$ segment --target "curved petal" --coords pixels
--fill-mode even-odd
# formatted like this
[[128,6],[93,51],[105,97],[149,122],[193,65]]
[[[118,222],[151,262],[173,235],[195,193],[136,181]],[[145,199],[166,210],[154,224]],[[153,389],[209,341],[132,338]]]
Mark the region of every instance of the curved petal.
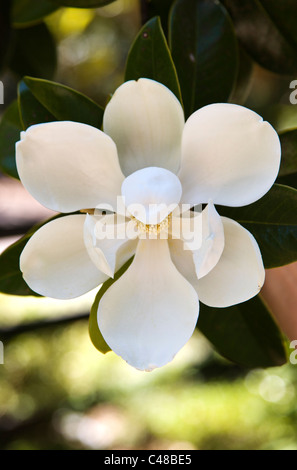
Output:
[[213,269],[204,277],[198,281],[198,294],[201,301],[207,305],[214,307],[228,307],[245,301],[255,296],[260,290],[263,285],[265,276],[265,272],[260,251],[256,241],[250,232],[231,219],[222,217],[225,235],[225,247],[219,261]]
[[182,193],[181,183],[175,174],[163,168],[153,167],[149,167],[137,171],[128,176],[124,181],[122,185],[122,195],[129,213],[145,224],[158,224],[172,212],[177,206],[180,200]]
[[[183,213],[179,221],[181,228],[180,234],[176,229],[172,240],[170,240],[170,248],[173,261],[178,269],[189,282],[196,288],[197,282],[197,278],[202,278],[210,272],[218,262],[224,249],[224,231],[222,219],[217,212],[211,201],[201,213],[196,213],[192,211]],[[194,230],[191,229],[191,225],[186,223],[188,215],[190,222],[194,214],[197,221],[193,224]],[[194,273],[192,271],[193,267]]]
[[109,277],[99,271],[91,260],[85,247],[83,235],[83,230],[85,219],[85,215],[69,215],[51,221],[43,226],[30,238],[23,251],[20,258],[20,268],[23,274],[24,279],[30,288],[41,295],[61,299],[69,299],[77,297],[93,289],[98,286]]
[[153,80],[143,78],[136,81],[130,81],[126,82],[118,88],[105,109],[103,124],[104,132],[111,136],[117,146],[120,162],[123,172],[127,176],[137,170],[150,166],[157,166],[165,168],[175,173],[179,170],[180,162],[180,157],[182,133],[184,125],[184,115],[181,105],[173,93],[165,86]]
[[197,290],[198,288],[198,279],[192,251],[188,250],[185,250],[184,246],[184,242],[180,239],[169,239],[168,241],[169,245],[171,258],[173,262],[177,269],[188,282]]
[[112,139],[101,131],[88,125],[75,122],[63,121],[40,124],[30,127],[26,132],[22,132],[21,139],[16,145],[16,159],[19,176],[26,189],[43,205],[53,210],[61,212],[70,212],[87,208],[94,208],[101,202],[109,204],[115,207],[117,198],[120,194],[122,182],[124,178],[119,165],[116,147]]
[[224,229],[222,220],[211,201],[202,212],[202,244],[200,249],[193,251],[193,256],[197,275],[199,279],[203,277],[209,273],[219,261],[224,249],[225,242],[224,233]]
[[191,336],[197,321],[199,310],[198,296],[194,289],[177,270],[171,260],[167,240],[141,240],[138,245],[134,261],[123,275],[103,296],[99,304],[98,313],[98,321],[100,330],[105,340],[114,352],[121,356],[131,365],[142,370],[150,370],[163,365],[172,360],[175,355],[188,340]]
[[128,224],[125,219],[114,215],[104,216],[100,218],[87,214],[84,226],[84,237],[86,248],[90,257],[99,270],[105,273],[110,277],[113,277],[115,272],[127,261],[135,254],[137,243],[135,239],[137,234],[135,233],[134,239],[129,238],[128,228]]
[[183,187],[183,195],[182,202],[194,205],[207,202],[211,198],[215,204],[231,206],[241,206],[249,204],[259,199],[270,189],[276,178],[279,170],[281,150],[278,135],[269,123],[263,121],[258,114],[242,106],[224,103],[209,105],[195,112],[186,122],[183,135],[181,169],[178,175]]

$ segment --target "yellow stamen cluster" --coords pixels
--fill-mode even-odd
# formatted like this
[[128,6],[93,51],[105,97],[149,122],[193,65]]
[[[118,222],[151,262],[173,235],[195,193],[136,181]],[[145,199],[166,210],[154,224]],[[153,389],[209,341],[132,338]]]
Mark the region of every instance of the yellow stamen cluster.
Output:
[[170,215],[169,215],[159,224],[145,224],[142,222],[136,219],[135,217],[131,216],[131,219],[134,221],[139,232],[144,234],[145,233],[149,235],[157,235],[164,231],[168,232],[170,220]]

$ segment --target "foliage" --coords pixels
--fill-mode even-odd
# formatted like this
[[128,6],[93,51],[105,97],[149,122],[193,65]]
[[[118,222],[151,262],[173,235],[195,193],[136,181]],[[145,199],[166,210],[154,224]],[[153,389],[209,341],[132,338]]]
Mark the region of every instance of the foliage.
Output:
[[[294,0],[245,0],[238,2],[231,0],[163,0],[141,1],[141,23],[122,70],[125,81],[142,77],[155,79],[170,88],[183,104],[186,116],[205,105],[216,102],[235,102],[245,105],[255,69],[269,75],[270,71],[281,80],[286,76],[286,88],[297,71],[297,23]],[[101,129],[104,108],[79,91],[55,80],[57,61],[56,41],[47,22],[48,15],[63,7],[94,8],[111,4],[111,0],[14,0],[10,12],[5,1],[0,4],[0,65],[3,71],[15,74],[19,83],[17,97],[7,106],[0,123],[0,170],[13,178],[18,178],[14,157],[14,147],[21,131],[33,124],[57,120],[72,120],[86,123]],[[260,245],[266,269],[297,261],[297,128],[280,132],[282,148],[282,165],[277,183],[263,199],[243,208],[220,208],[219,212],[238,221],[252,232]],[[286,360],[283,338],[262,300],[258,297],[245,304],[227,309],[222,312],[204,306],[197,326],[221,354],[236,363],[251,367],[264,367],[277,366]],[[25,286],[19,270],[17,260],[24,245],[36,228],[10,247],[0,257],[0,292],[18,295],[35,295]],[[90,323],[91,337],[96,347],[104,352],[108,348],[101,342],[99,330],[94,332],[94,313],[102,295],[111,282],[100,289],[92,310]]]

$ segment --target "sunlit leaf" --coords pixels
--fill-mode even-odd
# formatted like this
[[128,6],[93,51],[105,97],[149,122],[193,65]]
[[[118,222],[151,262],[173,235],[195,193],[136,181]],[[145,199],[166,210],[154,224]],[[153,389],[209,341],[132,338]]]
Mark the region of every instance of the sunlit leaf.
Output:
[[159,18],[155,17],[147,22],[140,31],[135,40],[130,50],[127,62],[125,80],[136,80],[142,77],[153,79],[167,86],[181,102],[181,95],[176,70],[172,60],[171,55]]
[[5,111],[2,117],[0,124],[0,170],[4,173],[15,178],[19,178],[18,177],[15,160],[15,144],[20,138],[20,133],[23,129],[22,124],[20,118],[18,104],[17,100],[14,100],[8,107]]
[[56,53],[56,47],[55,42],[48,28],[44,23],[41,23],[27,28],[23,28],[15,30],[14,47],[9,63],[11,69],[20,76],[28,75],[37,76],[41,78],[52,78],[55,72],[57,60]]
[[199,108],[210,103],[227,101],[234,87],[238,68],[238,47],[232,23],[228,14],[223,6],[217,2],[213,2],[206,0],[177,0],[171,11],[169,33],[172,56],[177,69],[186,115],[188,116]]
[[33,24],[43,19],[43,18],[57,9],[57,6],[49,0],[13,0],[12,3],[12,14],[11,12],[13,27],[25,27],[29,25]]
[[246,302],[232,307],[224,308],[210,308],[202,304],[198,322],[198,328],[214,346],[220,354],[231,361],[246,367],[252,368],[280,366],[287,361],[285,344],[282,335],[264,304],[261,300],[259,295]]
[[[109,279],[102,285],[97,294],[94,302],[92,306],[89,321],[89,332],[91,340],[94,345],[96,349],[105,354],[107,352],[111,350],[105,341],[99,329],[97,318],[97,314],[99,303],[104,294],[113,283],[117,281],[128,268],[132,262],[133,258],[132,258],[122,266],[116,273],[114,277]],[[119,309],[120,307],[120,298],[119,300]]]
[[283,0],[279,1],[265,0],[242,0],[238,1],[230,0],[222,0],[229,12],[234,22],[236,33],[242,44],[246,50],[257,63],[274,72],[281,74],[294,74],[297,70],[297,47],[296,34],[297,27],[296,6],[296,2]]
[[224,207],[218,208],[219,213],[236,220],[253,234],[259,245],[263,257],[265,268],[271,268],[281,266],[293,262],[297,260],[297,191],[289,187],[275,184],[269,192],[265,196],[255,203],[243,207],[235,208],[228,208]]

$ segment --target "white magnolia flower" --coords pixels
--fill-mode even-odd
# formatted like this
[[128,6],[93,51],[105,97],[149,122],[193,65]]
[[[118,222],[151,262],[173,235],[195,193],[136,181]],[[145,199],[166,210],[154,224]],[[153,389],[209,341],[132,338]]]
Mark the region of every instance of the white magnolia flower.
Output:
[[[241,106],[229,104],[213,104],[196,111],[185,123],[182,107],[174,95],[164,86],[152,80],[128,81],[118,88],[105,110],[103,126],[104,132],[87,125],[74,122],[53,122],[33,126],[21,134],[16,150],[17,166],[21,181],[30,193],[47,208],[66,213],[101,207],[104,203],[116,209],[118,196],[124,197],[126,205],[141,204],[145,210],[141,217],[135,212],[130,212],[133,221],[142,237],[127,237],[126,220],[116,225],[121,236],[114,239],[97,239],[98,219],[92,212],[65,216],[47,223],[32,236],[21,255],[20,266],[25,280],[32,289],[42,295],[62,299],[80,296],[101,284],[135,254],[135,258],[129,268],[103,295],[98,307],[98,322],[102,335],[111,349],[136,368],[150,370],[169,362],[191,336],[197,321],[199,309],[198,299],[209,306],[224,307],[245,301],[257,294],[264,283],[264,269],[259,248],[253,236],[235,221],[218,215],[214,205],[243,206],[260,199],[271,187],[278,173],[280,161],[280,142],[274,129],[257,114]],[[177,238],[162,239],[159,232],[174,218],[167,209],[188,204],[192,207],[202,203],[208,204],[202,214],[202,243],[200,248],[191,250],[184,232]],[[100,225],[114,224],[113,215],[101,216]],[[159,234],[154,240],[147,235],[152,232]],[[149,211],[150,204],[154,204],[155,210]]]

